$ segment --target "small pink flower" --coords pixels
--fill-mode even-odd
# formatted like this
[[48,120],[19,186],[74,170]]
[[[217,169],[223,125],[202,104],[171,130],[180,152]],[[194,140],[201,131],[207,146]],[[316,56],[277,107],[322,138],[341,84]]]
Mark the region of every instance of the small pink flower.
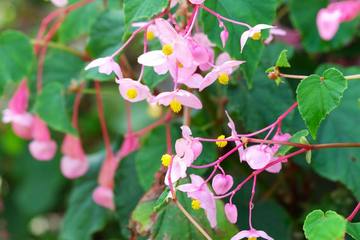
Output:
[[95,203],[103,207],[113,210],[115,210],[114,197],[113,191],[111,188],[102,186],[98,186],[93,192],[92,197]]
[[243,160],[247,162],[251,168],[255,170],[263,168],[273,160],[273,152],[271,148],[266,145],[257,144],[259,145],[254,145],[249,147],[244,150],[244,154],[243,155],[244,159]]
[[248,39],[248,38],[252,38],[254,40],[260,40],[261,38],[261,30],[272,28],[274,28],[275,27],[270,25],[264,24],[259,24],[244,32],[243,33],[241,36],[240,42],[241,48],[241,52],[242,52],[245,45]]
[[[218,79],[220,83],[225,85],[228,84],[229,80],[229,75],[233,73],[244,61],[239,61],[231,60],[228,54],[224,53],[224,54],[219,55],[217,62],[217,66],[205,76],[203,81],[200,86],[199,90],[201,91],[212,84],[213,83]],[[229,60],[223,62],[224,58],[225,59],[229,57]]]
[[192,4],[196,4],[195,5],[204,3],[205,0],[189,0]]
[[39,117],[35,117],[34,119],[34,123],[32,131],[33,140],[29,145],[29,149],[32,156],[36,159],[42,161],[46,161],[50,160],[55,156],[57,148],[56,142],[52,140],[50,134],[49,130],[47,126]]
[[119,90],[122,97],[126,100],[130,102],[138,102],[146,99],[151,96],[150,89],[145,85],[144,85],[137,81],[135,81],[129,78],[124,78],[122,79],[117,79],[116,81],[119,85]]
[[217,195],[221,195],[224,194],[230,190],[233,185],[233,179],[231,175],[230,175],[219,174],[215,175],[212,181],[212,187],[215,192]]
[[170,184],[169,179],[169,175],[170,173],[171,182],[172,184],[176,183],[179,179],[184,178],[188,175],[186,174],[187,168],[187,162],[182,158],[177,155],[175,155],[172,160],[171,167],[168,168],[165,178],[164,182],[167,186],[168,185]]
[[236,205],[230,203],[226,203],[224,208],[225,214],[227,218],[230,223],[235,224],[237,221],[238,214]]
[[87,70],[98,67],[98,71],[101,73],[108,75],[109,75],[113,72],[115,73],[118,79],[122,79],[123,77],[120,67],[114,60],[110,55],[109,57],[105,57],[96,59],[91,62],[86,66],[85,70]]
[[68,4],[68,0],[51,0],[52,3],[57,7],[63,7],[67,5]]
[[[212,66],[214,62],[214,52],[213,47],[215,47],[215,44],[214,44],[209,40],[207,35],[203,33],[196,33],[190,38],[203,48],[205,48],[207,53],[205,54],[203,51],[197,51],[193,52],[193,56],[195,63],[196,61],[199,65],[200,70],[204,71],[208,71]],[[205,59],[208,59],[207,62],[199,61],[199,54],[200,52],[205,55],[201,57]]]
[[360,2],[355,0],[347,0],[349,1],[335,2],[324,8],[319,11],[317,15],[316,21],[319,32],[321,38],[328,41],[332,39],[336,34],[341,23],[351,21],[359,15],[360,11]]
[[[283,133],[285,134],[279,133],[275,135],[274,135],[272,139],[272,140],[276,141],[287,142],[291,137],[292,136],[288,133]],[[274,146],[272,148],[275,154],[277,152],[280,147],[280,145],[276,144],[274,144]]]
[[231,238],[231,240],[239,240],[245,238],[252,239],[250,238],[255,238],[255,239],[260,237],[267,240],[274,240],[268,234],[263,231],[259,231],[254,229],[249,229],[251,230],[245,230],[241,231]]
[[161,93],[155,97],[150,101],[153,103],[157,103],[161,105],[168,106],[170,105],[170,107],[172,111],[177,113],[181,111],[182,107],[182,105],[185,106],[196,109],[200,109],[202,108],[202,104],[200,100],[193,94],[187,91],[183,90],[179,89],[181,90],[177,90],[170,92],[165,92]]
[[186,192],[189,198],[191,198],[200,201],[201,205],[201,209],[202,207],[204,209],[208,219],[212,228],[215,228],[217,224],[216,215],[216,204],[213,193],[211,192],[207,186],[207,185],[203,179],[199,176],[192,174],[191,176],[190,174],[191,182],[192,183],[178,186],[177,188],[179,191]]
[[236,130],[235,124],[230,116],[226,110],[225,112],[228,118],[228,126],[231,130],[231,138],[234,139],[239,139],[235,141],[235,144],[238,148],[238,150],[240,162],[242,162],[244,151],[244,147],[242,146],[242,142],[241,142],[238,136],[238,134]]
[[32,131],[33,117],[30,113],[27,112],[28,106],[29,95],[29,91],[26,80],[23,80],[20,84],[18,88],[13,96],[9,102],[8,108],[3,111],[3,119],[2,119],[4,123],[12,123],[12,127],[16,135],[22,138],[27,139],[31,139],[32,135]]
[[61,150],[64,155],[61,160],[61,170],[64,176],[70,179],[74,179],[83,176],[87,172],[89,168],[89,164],[87,160],[79,138],[71,135],[67,134],[64,139]]
[[273,40],[275,35],[276,36],[285,36],[287,35],[287,31],[284,30],[279,28],[274,28],[270,29],[268,38],[263,42],[266,44],[270,44]]

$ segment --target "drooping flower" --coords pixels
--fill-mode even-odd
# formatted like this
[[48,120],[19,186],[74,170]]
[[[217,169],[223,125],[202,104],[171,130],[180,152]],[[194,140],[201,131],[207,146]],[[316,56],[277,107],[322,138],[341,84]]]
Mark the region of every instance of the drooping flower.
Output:
[[184,37],[177,33],[177,31],[165,20],[161,18],[155,20],[155,25],[157,28],[158,36],[162,44],[162,50],[157,50],[148,52],[143,54],[138,57],[138,62],[143,65],[152,67],[159,66],[165,64],[169,59],[173,59],[180,64],[185,67],[191,66],[192,62],[192,55],[189,48],[188,43]]
[[356,0],[346,0],[348,1],[336,2],[332,3],[325,8],[320,10],[317,15],[316,21],[319,32],[321,38],[328,41],[332,39],[336,34],[338,30],[341,23],[351,21],[356,18],[356,17],[360,12],[360,2]]
[[216,60],[216,65],[212,71],[211,71],[205,76],[203,81],[200,86],[199,90],[201,91],[212,84],[213,83],[217,80],[218,80],[220,84],[227,85],[229,81],[229,75],[230,75],[237,69],[240,64],[244,63],[244,61],[241,61],[231,60],[229,55],[226,53],[224,53],[219,55],[217,61]]
[[85,70],[87,70],[98,67],[98,71],[101,73],[108,75],[109,75],[113,72],[115,73],[118,79],[122,79],[123,77],[123,75],[120,66],[114,61],[113,57],[109,56],[107,57],[99,58],[94,60],[88,64],[85,68]]
[[115,209],[114,198],[113,190],[111,188],[104,186],[98,186],[93,192],[92,197],[94,201],[94,202],[103,207],[113,210]]
[[61,167],[62,174],[66,177],[70,179],[74,179],[83,176],[87,172],[89,168],[89,164],[87,160],[86,156],[82,147],[80,139],[77,137],[67,134],[64,139],[62,144],[61,151],[63,154],[60,167]]
[[235,124],[231,117],[230,116],[226,110],[225,112],[228,118],[228,126],[231,130],[231,138],[234,139],[239,139],[239,140],[236,140],[235,143],[236,147],[238,147],[238,150],[240,162],[242,161],[244,152],[244,147],[242,146],[242,142],[240,140],[238,137],[238,134],[236,130]]
[[245,238],[247,238],[251,240],[256,239],[260,237],[267,240],[273,240],[273,238],[269,236],[266,232],[257,230],[255,229],[251,229],[249,230],[245,230],[241,231],[231,238],[231,240],[239,240]]
[[[281,171],[282,167],[282,162],[286,162],[287,160],[288,159],[284,159],[284,160],[273,165],[267,168],[266,171],[270,172],[271,173],[278,173]],[[291,137],[291,135],[287,133],[283,134],[281,133],[279,133],[273,136],[272,140],[277,141],[288,141]],[[271,148],[273,156],[270,162],[276,161],[279,159],[275,155],[279,149],[280,147],[280,145],[278,144],[274,144]]]
[[9,103],[8,108],[3,111],[3,119],[2,119],[4,123],[11,123],[13,130],[15,134],[22,138],[27,139],[31,139],[32,135],[32,131],[33,117],[30,113],[27,112],[28,106],[29,95],[29,91],[26,80],[23,80],[14,94]]
[[199,176],[193,174],[191,175],[190,176],[191,180],[191,184],[184,184],[177,187],[178,190],[187,193],[188,197],[193,199],[192,206],[195,210],[200,208],[204,209],[207,217],[209,221],[212,228],[215,228],[217,224],[216,215],[216,204],[213,193],[210,191],[207,185],[203,179]]
[[273,28],[275,27],[270,25],[264,24],[259,24],[246,31],[241,35],[240,43],[241,47],[241,52],[242,52],[245,45],[248,39],[248,38],[252,38],[254,40],[260,40],[261,38],[261,30]]
[[237,209],[236,205],[235,205],[231,203],[226,203],[224,207],[224,211],[227,218],[229,222],[234,224],[237,222],[238,212],[237,214]]
[[[194,62],[198,63],[199,65],[200,70],[204,71],[208,71],[212,66],[214,62],[214,50],[215,44],[212,43],[209,39],[207,35],[203,33],[195,33],[191,38],[193,41],[197,43],[199,50],[195,48],[195,52],[194,49],[192,51]],[[200,50],[205,48],[206,49],[206,53],[202,50]],[[207,63],[203,60],[207,59]],[[200,61],[201,58],[203,61]]]
[[122,97],[126,100],[130,102],[138,102],[146,99],[151,96],[150,89],[145,85],[144,85],[137,81],[135,81],[129,78],[124,78],[122,79],[117,79],[116,81],[119,85],[119,90]]
[[63,7],[67,5],[68,4],[68,0],[51,0],[52,3],[57,7]]
[[271,28],[269,32],[269,36],[268,37],[264,42],[266,44],[270,44],[273,40],[275,35],[276,36],[285,36],[287,35],[287,31],[283,30],[285,29],[275,28]]
[[179,179],[184,178],[188,175],[186,174],[187,168],[187,164],[184,159],[180,157],[177,155],[176,155],[172,158],[171,169],[169,165],[169,167],[166,174],[164,182],[166,185],[170,185],[169,176],[171,179],[171,183],[173,184],[179,180]]
[[39,117],[35,117],[32,132],[33,141],[29,144],[29,149],[32,156],[36,159],[42,161],[46,161],[50,160],[55,156],[57,148],[56,142],[52,140],[50,134],[49,130],[47,126]]
[[181,90],[177,90],[170,92],[165,92],[161,93],[155,97],[150,101],[153,103],[157,103],[161,105],[168,106],[170,105],[171,110],[176,113],[180,112],[182,108],[182,106],[185,106],[196,109],[200,109],[202,108],[202,104],[200,100],[193,94],[187,91],[180,89]]
[[212,181],[212,187],[215,192],[217,195],[221,195],[224,194],[230,190],[233,185],[233,179],[231,175],[220,174],[216,174],[218,175],[215,175]]
[[254,145],[249,147],[244,150],[243,159],[243,160],[247,162],[251,168],[255,170],[260,169],[264,167],[272,161],[273,157],[273,153],[272,149],[268,146],[267,145],[257,144],[259,145]]

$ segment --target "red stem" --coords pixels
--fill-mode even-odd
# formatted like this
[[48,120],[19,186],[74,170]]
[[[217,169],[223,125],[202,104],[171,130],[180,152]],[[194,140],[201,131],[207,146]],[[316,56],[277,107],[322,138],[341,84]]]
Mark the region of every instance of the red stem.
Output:
[[347,218],[348,221],[351,222],[360,210],[360,201],[352,212]]

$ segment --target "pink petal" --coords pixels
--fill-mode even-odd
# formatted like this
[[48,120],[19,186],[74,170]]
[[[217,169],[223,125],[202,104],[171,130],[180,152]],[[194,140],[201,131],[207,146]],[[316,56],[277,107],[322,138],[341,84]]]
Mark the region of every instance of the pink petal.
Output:
[[109,188],[101,186],[98,186],[94,191],[92,196],[95,203],[103,207],[107,208],[111,210],[115,210],[114,198],[113,194],[113,190]]
[[327,9],[322,9],[318,12],[317,16],[316,21],[319,32],[320,35],[322,39],[329,41],[330,40],[334,37],[338,30],[340,23],[340,14],[342,14],[338,11],[330,11]]
[[179,102],[185,106],[196,109],[200,109],[202,108],[202,104],[200,100],[193,94],[187,91],[183,90],[178,90],[175,94]]
[[268,234],[263,231],[256,231],[256,232],[258,236],[263,238],[267,240],[275,240],[273,238],[268,235]]
[[169,22],[161,18],[159,18],[155,20],[155,24],[157,28],[158,36],[162,43],[168,44],[171,43],[175,42],[178,37],[178,33],[177,32]]
[[185,67],[190,67],[193,63],[193,61],[192,54],[186,41],[184,40],[179,40],[175,42],[174,49],[177,60]]
[[206,0],[188,0],[193,4],[201,4]]
[[242,239],[246,237],[249,238],[247,237],[251,237],[251,232],[248,230],[245,230],[241,231],[231,238],[231,240],[238,240]]
[[193,152],[194,156],[194,160],[201,154],[203,147],[201,142],[197,140],[193,140],[191,144],[191,148]]
[[61,160],[61,164],[60,166],[62,174],[66,177],[70,179],[73,179],[78,178],[82,176],[88,171],[89,167],[88,161],[84,158],[85,159],[79,159],[73,158],[69,156],[64,155]]
[[187,87],[196,89],[200,87],[202,82],[203,82],[204,78],[199,74],[195,73],[197,74],[193,74],[189,79],[188,77],[187,81],[182,81],[178,83],[180,83],[185,84]]
[[44,141],[38,140],[33,140],[29,145],[29,149],[32,156],[36,159],[42,161],[48,161],[52,159],[55,156],[57,148],[56,142],[51,140]]
[[23,79],[18,88],[14,94],[9,102],[9,106],[8,108],[14,113],[21,114],[26,112],[28,107],[28,103],[30,94],[27,84],[27,81]]
[[220,38],[222,43],[223,48],[225,48],[226,44],[227,41],[229,36],[229,31],[228,33],[227,29],[224,28],[220,34]]
[[12,128],[15,134],[19,137],[24,139],[29,140],[32,138],[32,127],[27,125],[20,124],[15,122],[12,123]]
[[225,63],[226,62],[231,60],[231,59],[230,55],[226,52],[222,52],[224,53],[219,54],[216,60],[216,66],[219,66]]
[[272,156],[271,149],[265,145],[259,145],[261,144],[257,145],[254,145],[245,149],[244,154],[244,160],[248,163],[251,168],[255,170],[260,169],[266,166],[272,160]]
[[250,30],[248,30],[244,32],[241,36],[240,42],[241,48],[241,52],[242,52],[245,45],[247,41],[250,36]]
[[151,66],[153,67],[163,65],[167,60],[162,51],[158,50],[154,51],[151,51],[143,54],[138,57],[138,62],[143,65],[146,66]]
[[238,221],[237,220],[238,215],[237,208],[234,204],[227,203],[224,208],[225,214],[229,222],[234,224]]
[[205,181],[204,180],[204,179],[197,175],[193,174],[190,175],[190,176],[192,184],[193,184],[199,188],[201,186],[202,186]]
[[67,155],[73,158],[78,158],[82,159],[86,156],[82,147],[82,146],[81,142],[79,138],[70,134],[66,134],[62,144],[61,149],[62,154]]
[[192,184],[184,184],[179,186],[176,188],[180,191],[185,192],[193,192],[198,190],[199,189],[198,186],[196,186]]
[[272,28],[276,27],[271,25],[265,24],[259,24],[255,26],[252,28],[252,30],[259,31],[266,29]]
[[217,79],[219,75],[219,73],[220,73],[218,68],[216,68],[214,69],[205,76],[202,82],[199,87],[199,91],[202,91],[207,87],[214,83]]
[[108,63],[112,58],[110,57],[106,57],[102,58],[99,58],[94,60],[88,64],[85,68],[85,70],[88,70],[94,68],[99,67]]
[[224,194],[230,190],[233,184],[233,178],[229,175],[228,175],[219,174],[215,175],[212,181],[212,185],[213,189],[217,195],[221,195]]
[[45,122],[44,122],[38,117],[34,117],[34,119],[32,131],[33,138],[36,140],[44,141],[48,141],[51,140],[50,132]]

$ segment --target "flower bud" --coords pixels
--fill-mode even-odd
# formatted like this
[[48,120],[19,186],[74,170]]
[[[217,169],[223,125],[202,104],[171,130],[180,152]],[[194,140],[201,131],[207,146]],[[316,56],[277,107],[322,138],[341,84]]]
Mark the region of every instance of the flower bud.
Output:
[[218,174],[213,178],[212,185],[212,186],[214,190],[217,195],[221,195],[224,194],[230,190],[233,184],[233,179],[230,175]]
[[94,191],[92,195],[94,202],[99,205],[106,208],[113,210],[115,209],[113,192],[110,188],[102,186],[98,186]]
[[194,154],[194,159],[199,158],[197,157],[201,154],[203,147],[200,141],[196,140],[193,140],[192,145],[191,143],[191,148]]
[[237,221],[238,214],[237,212],[237,208],[234,204],[228,203],[226,203],[224,208],[225,214],[227,218],[230,223],[235,224]]

